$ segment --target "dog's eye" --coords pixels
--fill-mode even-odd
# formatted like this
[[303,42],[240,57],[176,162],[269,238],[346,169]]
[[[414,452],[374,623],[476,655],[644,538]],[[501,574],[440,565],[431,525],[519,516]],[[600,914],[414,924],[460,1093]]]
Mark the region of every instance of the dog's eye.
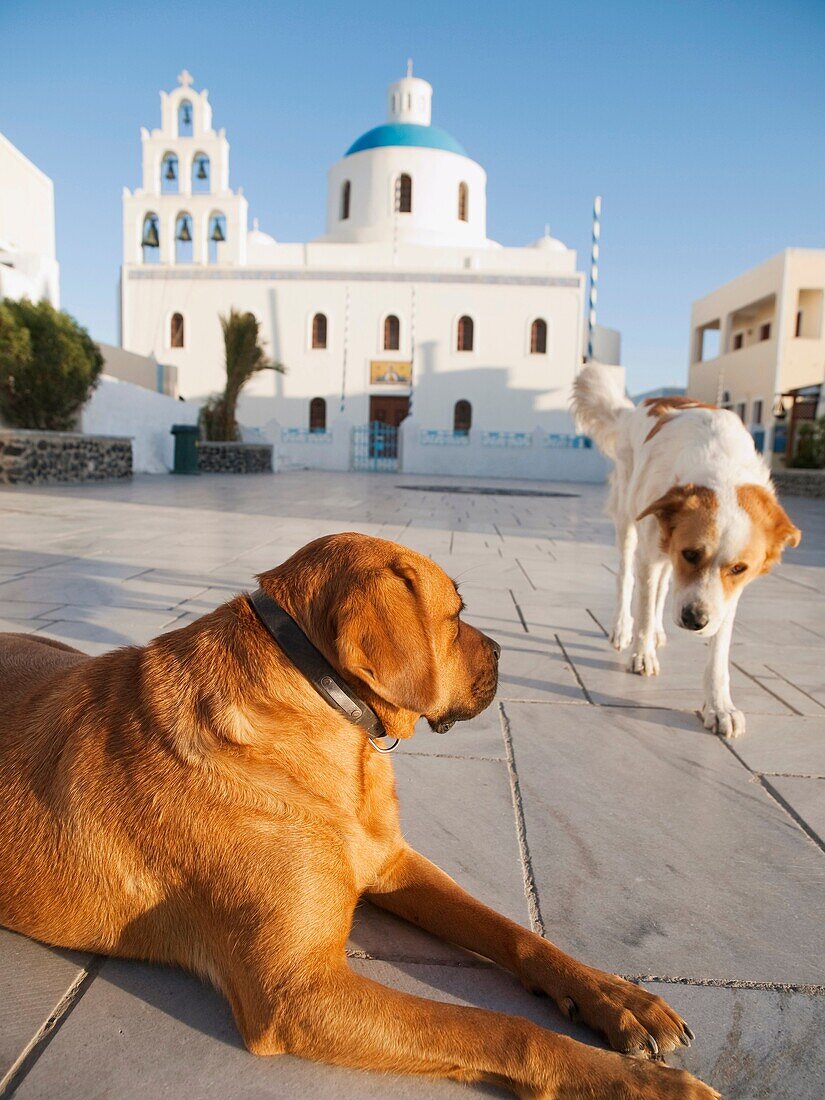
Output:
[[697,549],[686,549],[681,552],[683,557],[689,564],[697,564],[701,557],[701,551]]
[[731,567],[729,571],[730,575],[735,576],[743,574],[747,569],[748,567],[746,563],[738,563]]

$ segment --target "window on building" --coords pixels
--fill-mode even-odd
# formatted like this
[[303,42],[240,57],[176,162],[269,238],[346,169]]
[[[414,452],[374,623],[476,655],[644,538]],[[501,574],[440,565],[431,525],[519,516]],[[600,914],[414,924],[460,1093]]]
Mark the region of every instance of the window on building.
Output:
[[796,315],[795,334],[795,338],[800,338],[803,330],[803,315],[802,311],[798,311]]
[[313,349],[327,349],[327,334],[328,328],[326,315],[322,313],[316,313],[312,319],[311,345]]
[[142,259],[144,263],[159,263],[160,242],[159,231],[159,219],[155,213],[148,213],[144,219],[141,241]]
[[530,349],[531,354],[546,354],[547,350],[547,323],[543,318],[538,318],[533,321],[531,326]]
[[820,288],[800,288],[798,292],[795,334],[797,338],[808,339],[821,339],[823,327],[824,302],[825,292]]
[[739,417],[744,424],[746,420],[746,402],[738,402],[736,406],[736,413]]
[[733,335],[732,342],[732,350],[738,350],[742,348],[744,336],[743,333],[737,333]]
[[206,194],[210,192],[210,169],[211,171],[210,159],[205,153],[197,153],[193,159],[191,173],[191,189],[193,194]]
[[464,315],[459,319],[457,327],[457,341],[456,346],[458,351],[463,351],[468,352],[473,350],[474,342],[474,323],[471,317]]
[[397,212],[404,213],[412,213],[412,179],[409,174],[403,173],[398,179],[397,184],[396,207]]
[[187,213],[180,213],[176,219],[175,232],[175,263],[193,263],[193,221],[191,215]]
[[182,100],[178,109],[178,136],[183,137],[191,137],[193,133],[193,112],[192,103],[188,100]]
[[763,402],[760,398],[753,401],[751,420],[754,425],[761,425],[763,421]]
[[170,323],[170,348],[184,348],[184,319],[182,314],[177,312],[172,315]]
[[310,401],[309,412],[309,428],[310,432],[326,432],[326,400],[319,397],[315,397]]
[[385,320],[384,324],[383,343],[384,350],[399,350],[400,344],[400,323],[398,317],[394,315],[388,315]]
[[340,199],[340,209],[339,214],[340,220],[347,220],[350,218],[351,196],[351,181],[347,180],[342,185]]
[[770,339],[771,331],[771,325],[768,321],[768,323],[763,323],[760,327],[759,334],[759,338],[761,342],[766,341]]
[[220,262],[223,257],[223,246],[227,239],[226,217],[221,213],[217,212],[210,216],[207,228],[207,248],[209,263],[214,264]]
[[456,402],[454,408],[454,433],[466,435],[470,431],[472,420],[472,407],[469,401],[463,399]]
[[161,164],[160,190],[162,194],[176,194],[179,190],[179,166],[178,157],[173,153],[166,153],[163,158]]
[[468,185],[464,182],[460,182],[458,192],[458,219],[467,223],[469,216],[469,202]]
[[722,394],[722,398],[721,403],[722,407],[726,409],[730,409],[731,405],[731,396],[729,391],[724,390]]
[[693,357],[693,362],[700,362],[715,358],[720,354],[720,319],[715,319],[701,326],[694,330]]

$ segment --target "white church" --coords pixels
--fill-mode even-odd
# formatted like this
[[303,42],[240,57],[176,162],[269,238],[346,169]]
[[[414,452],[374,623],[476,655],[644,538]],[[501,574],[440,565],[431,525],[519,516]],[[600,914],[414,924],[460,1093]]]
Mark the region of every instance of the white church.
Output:
[[[479,430],[489,433],[574,433],[567,409],[573,379],[582,361],[585,277],[577,268],[575,252],[547,234],[526,247],[504,247],[487,237],[486,172],[453,137],[431,122],[432,86],[409,72],[387,90],[387,121],[359,136],[329,171],[325,233],[309,242],[282,243],[248,223],[248,205],[241,189],[230,188],[228,142],[224,130],[214,130],[207,90],[196,92],[186,71],[173,91],[161,94],[161,128],[142,132],[142,186],[123,194],[124,255],[121,276],[121,341],[124,348],[178,368],[179,394],[197,402],[223,387],[224,375],[220,316],[233,307],[256,314],[270,355],[286,367],[285,375],[266,372],[253,379],[240,400],[239,420],[268,432],[322,434],[343,417],[354,426],[376,421],[396,426],[409,415],[423,431],[460,435]],[[613,348],[595,357],[617,363]]]

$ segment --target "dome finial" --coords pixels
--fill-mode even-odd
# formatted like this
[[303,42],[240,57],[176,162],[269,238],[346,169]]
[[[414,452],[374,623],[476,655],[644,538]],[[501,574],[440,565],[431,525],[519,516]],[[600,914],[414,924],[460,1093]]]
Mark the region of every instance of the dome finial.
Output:
[[190,86],[193,82],[193,78],[188,70],[184,69],[178,76],[178,80],[180,85],[186,87]]
[[407,61],[407,65],[406,78],[413,78],[413,59],[408,57]]

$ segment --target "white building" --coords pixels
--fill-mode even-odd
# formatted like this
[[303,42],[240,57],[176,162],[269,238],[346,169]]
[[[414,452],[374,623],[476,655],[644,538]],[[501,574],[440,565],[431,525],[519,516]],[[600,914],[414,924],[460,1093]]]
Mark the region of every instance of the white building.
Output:
[[195,92],[185,71],[172,93],[161,93],[161,129],[142,132],[142,186],[123,197],[124,260],[121,275],[123,347],[178,367],[180,394],[198,400],[221,388],[225,377],[219,316],[233,307],[256,314],[271,355],[285,365],[288,373],[257,375],[242,396],[239,419],[251,426],[318,431],[342,416],[355,425],[378,421],[397,425],[410,411],[422,429],[463,430],[574,432],[567,408],[573,378],[581,362],[584,277],[577,269],[575,252],[547,234],[528,247],[504,248],[487,237],[486,174],[456,140],[431,123],[431,85],[410,75],[389,86],[387,122],[361,135],[329,171],[325,234],[308,243],[280,243],[255,227],[247,231],[247,199],[229,184],[229,146],[223,130],[214,131],[207,91]]
[[815,417],[825,381],[825,318],[825,250],[789,248],[739,276],[692,304],[688,394],[701,400],[721,404],[736,411],[767,449],[782,454],[792,445],[797,422]]
[[36,302],[44,298],[59,307],[59,271],[55,249],[55,225],[53,185],[51,180],[19,151],[7,138],[0,134],[0,296],[17,299],[27,297]]

